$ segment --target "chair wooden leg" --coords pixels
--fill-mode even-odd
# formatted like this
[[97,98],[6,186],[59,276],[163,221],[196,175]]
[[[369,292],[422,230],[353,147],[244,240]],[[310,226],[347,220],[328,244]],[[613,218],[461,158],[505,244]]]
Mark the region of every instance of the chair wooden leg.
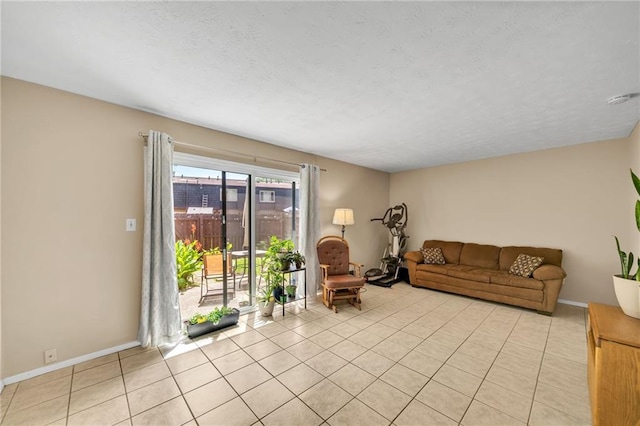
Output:
[[323,296],[322,299],[323,303],[326,307],[330,308],[329,301],[328,289],[323,285],[322,288],[323,292]]

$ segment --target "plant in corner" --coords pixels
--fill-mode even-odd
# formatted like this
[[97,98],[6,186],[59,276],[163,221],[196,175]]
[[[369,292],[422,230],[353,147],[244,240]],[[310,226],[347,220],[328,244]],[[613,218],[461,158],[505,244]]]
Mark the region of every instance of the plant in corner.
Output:
[[[632,252],[627,253],[621,250],[618,238],[614,236],[616,243],[616,247],[619,255],[621,267],[621,274],[613,276],[615,294],[621,308],[625,314],[636,318],[640,318],[640,258],[638,258],[638,268],[635,274],[630,272],[634,266],[634,256]],[[635,215],[636,227],[640,233],[640,200],[636,200],[635,209]],[[630,170],[633,184],[640,197],[640,179]]]

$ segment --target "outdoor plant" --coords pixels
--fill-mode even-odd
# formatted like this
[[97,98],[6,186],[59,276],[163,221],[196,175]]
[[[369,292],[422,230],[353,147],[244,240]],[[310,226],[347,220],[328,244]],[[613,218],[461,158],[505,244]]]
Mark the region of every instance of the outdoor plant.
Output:
[[202,244],[194,238],[197,230],[195,223],[190,225],[191,237],[176,241],[175,246],[177,273],[178,287],[181,291],[186,289],[187,287],[195,285],[193,281],[193,274],[202,268],[201,255]]
[[[627,279],[635,279],[640,281],[640,258],[638,258],[638,269],[635,274],[630,273],[634,265],[634,256],[632,252],[626,253],[620,249],[620,245],[617,236],[614,236],[618,253],[620,258],[621,268],[621,277]],[[640,200],[636,200],[635,209],[635,220],[638,231],[640,232]],[[640,179],[630,170],[633,183],[638,194],[640,197]]]
[[232,308],[226,307],[217,307],[206,315],[198,313],[195,314],[188,320],[191,325],[202,323],[207,321],[217,324],[223,316],[228,315],[233,313]]
[[[214,248],[204,251],[204,254],[222,254],[222,252],[218,246],[214,247]],[[232,249],[232,244],[231,242],[227,242],[226,248],[228,252],[229,251]]]
[[184,290],[188,287],[194,285],[193,278],[193,274],[201,269],[201,255],[198,247],[200,244],[197,240],[192,242],[188,241],[178,240],[175,245],[177,270],[178,286],[179,290]]

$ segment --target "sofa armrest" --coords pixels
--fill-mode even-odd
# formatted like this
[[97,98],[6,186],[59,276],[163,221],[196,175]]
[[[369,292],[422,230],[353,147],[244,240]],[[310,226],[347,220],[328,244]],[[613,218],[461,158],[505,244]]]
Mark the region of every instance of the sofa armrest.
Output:
[[412,251],[408,252],[404,255],[404,260],[406,261],[406,265],[409,273],[409,283],[415,286],[416,282],[416,272],[417,264],[424,261],[421,251]]
[[422,263],[424,260],[421,252],[419,251],[410,251],[412,252],[407,252],[404,256],[404,260],[411,261],[417,263]]
[[561,279],[560,280],[566,277],[565,271],[561,268],[557,266],[547,264],[539,267],[533,271],[533,278],[537,280],[544,281],[550,280]]
[[557,300],[566,275],[565,271],[560,267],[553,265],[543,265],[533,271],[533,278],[542,281],[544,285],[542,307],[539,312],[551,315],[555,310],[557,304]]

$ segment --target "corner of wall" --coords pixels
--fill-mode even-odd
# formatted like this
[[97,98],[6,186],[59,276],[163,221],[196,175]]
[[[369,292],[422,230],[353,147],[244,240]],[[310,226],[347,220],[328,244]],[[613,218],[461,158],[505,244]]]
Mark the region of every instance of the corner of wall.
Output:
[[[640,121],[638,121],[634,129],[629,137],[630,149],[630,167],[634,172],[635,174],[640,176]],[[638,232],[634,219],[631,222],[631,228],[630,235],[634,235],[633,244],[636,253],[640,253],[640,232]],[[632,192],[631,206],[635,206],[636,202],[640,197],[632,186],[629,187]]]
[[[4,310],[2,307],[2,236],[2,132],[0,131],[0,394],[2,391],[4,386],[3,375],[3,360],[2,353],[3,349],[2,340],[2,313]],[[0,80],[0,129],[2,128],[2,80]]]

